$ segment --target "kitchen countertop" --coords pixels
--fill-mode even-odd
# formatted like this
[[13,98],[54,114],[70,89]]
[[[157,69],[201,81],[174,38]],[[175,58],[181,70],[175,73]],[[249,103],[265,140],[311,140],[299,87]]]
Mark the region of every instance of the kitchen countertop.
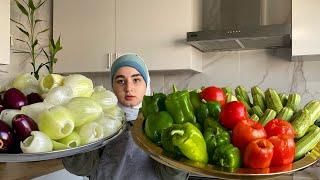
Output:
[[0,163],[0,179],[29,179],[37,177],[48,174],[55,171],[60,170],[64,168],[61,159],[56,159],[54,160],[40,161],[36,162],[16,163]]

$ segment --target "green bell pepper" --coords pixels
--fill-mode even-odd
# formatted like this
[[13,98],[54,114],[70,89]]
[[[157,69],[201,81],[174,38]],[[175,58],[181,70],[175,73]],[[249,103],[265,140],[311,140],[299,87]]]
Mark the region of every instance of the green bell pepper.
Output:
[[153,96],[144,96],[143,98],[142,105],[141,109],[143,114],[145,118],[151,114],[153,114],[160,111],[165,111],[165,103],[166,95],[162,93],[154,93]]
[[195,114],[197,122],[198,122],[202,125],[203,125],[205,120],[209,115],[209,111],[207,107],[206,103],[201,102],[201,103],[197,109],[195,109]]
[[166,129],[162,132],[161,141],[163,148],[167,151],[177,154],[182,153],[183,155],[191,160],[198,162],[207,163],[208,161],[208,157],[205,140],[204,139],[202,134],[200,130],[194,125],[191,123],[187,122],[183,124],[174,124],[170,127]]
[[200,91],[202,90],[194,90],[190,92],[189,91],[190,96],[190,100],[192,105],[194,109],[197,109],[202,103],[199,92]]
[[169,113],[165,111],[161,111],[153,114],[151,114],[147,117],[144,125],[144,129],[146,136],[152,140],[154,142],[159,145],[161,144],[161,131],[165,129],[172,126],[173,122],[173,120]]
[[220,128],[211,129],[210,127],[205,130],[203,135],[206,143],[208,155],[209,155],[209,162],[212,162],[212,158],[214,153],[214,150],[219,146],[225,144],[230,144],[230,136],[228,132]]
[[219,117],[221,110],[221,104],[219,102],[213,101],[209,101],[211,102],[207,102],[207,106],[210,116],[211,116],[215,119],[218,120],[219,118]]
[[216,120],[211,117],[209,117],[205,119],[204,124],[204,129],[210,128],[215,129],[220,128],[218,129],[222,129],[226,131],[227,131],[226,128],[225,128]]
[[239,168],[241,164],[240,150],[236,147],[235,147],[231,144],[224,144],[219,146],[215,149],[215,151],[213,157],[212,157],[214,164],[219,165],[219,166],[232,169]]
[[180,124],[187,122],[195,123],[196,121],[196,119],[193,111],[193,107],[190,100],[189,93],[189,92],[185,90],[181,91],[177,91],[174,84],[173,89],[173,93],[169,94],[165,100],[165,105],[166,109],[173,118],[175,123]]

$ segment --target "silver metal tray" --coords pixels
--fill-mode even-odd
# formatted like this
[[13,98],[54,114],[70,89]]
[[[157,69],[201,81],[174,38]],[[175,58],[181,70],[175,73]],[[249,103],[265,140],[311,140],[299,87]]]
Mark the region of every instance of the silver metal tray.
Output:
[[144,133],[143,127],[144,119],[141,112],[134,124],[133,129],[131,132],[134,140],[136,144],[152,158],[160,163],[173,168],[178,169],[192,173],[199,176],[206,177],[214,178],[239,179],[252,179],[269,178],[285,174],[289,174],[306,168],[316,163],[320,158],[320,141],[314,149],[314,153],[310,153],[301,159],[296,161],[289,165],[278,167],[273,167],[261,169],[241,168],[230,170],[209,164],[203,164],[195,162],[189,161],[179,161],[172,158],[166,155],[163,149],[152,142],[148,139]]
[[118,131],[117,131],[111,135],[102,139],[85,145],[79,147],[61,150],[42,153],[30,153],[10,154],[0,154],[0,162],[25,162],[38,161],[54,159],[65,157],[73,155],[87,152],[100,148],[104,146],[117,137],[121,134],[122,134],[125,129],[127,125],[126,121],[124,120],[121,127],[120,127]]

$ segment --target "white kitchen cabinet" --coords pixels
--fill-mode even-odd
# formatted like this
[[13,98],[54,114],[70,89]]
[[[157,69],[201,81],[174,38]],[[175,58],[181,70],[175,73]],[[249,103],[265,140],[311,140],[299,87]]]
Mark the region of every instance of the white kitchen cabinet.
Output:
[[[313,55],[320,55],[320,42],[319,38],[320,26],[320,21],[318,20],[319,14],[320,0],[311,0],[305,1],[297,0],[293,0],[292,3],[292,56],[303,56],[303,60],[314,60],[316,56]],[[319,60],[319,58],[316,59]]]
[[61,34],[61,42],[63,49],[57,54],[58,60],[53,70],[58,73],[75,72],[104,72],[110,68],[111,60],[111,56],[115,51],[115,0],[54,0],[53,9],[53,25],[54,37],[56,38]]
[[188,70],[202,71],[202,62],[201,53],[186,44],[186,32],[198,30],[200,26],[199,19],[202,15],[200,10],[201,6],[198,1],[190,0],[163,0],[159,1],[155,0],[117,0],[116,3],[116,30],[116,49],[117,53],[122,54],[128,52],[139,53],[145,61],[150,70]]
[[152,0],[97,0],[93,1],[83,0],[70,0],[72,1],[54,0],[54,30],[55,36],[61,33],[63,50],[62,49],[59,61],[55,68],[56,72],[101,72],[110,71],[107,67],[110,61],[123,54],[130,53],[136,53],[142,56],[150,70],[164,71],[171,70],[191,70],[200,72],[202,69],[202,57],[201,53],[186,43],[186,32],[200,30],[201,24],[201,1],[195,0],[164,0],[160,1]]
[[1,0],[0,3],[0,64],[9,64],[10,62],[10,0]]

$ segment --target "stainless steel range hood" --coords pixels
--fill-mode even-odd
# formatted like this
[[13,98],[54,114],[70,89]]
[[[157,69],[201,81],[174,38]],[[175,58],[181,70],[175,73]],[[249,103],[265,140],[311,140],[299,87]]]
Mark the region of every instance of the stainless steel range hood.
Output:
[[187,42],[201,51],[206,52],[228,50],[243,50],[254,49],[277,48],[286,48],[291,47],[291,0],[240,0],[209,0],[205,1],[204,0],[203,11],[204,30],[196,32],[187,32]]

